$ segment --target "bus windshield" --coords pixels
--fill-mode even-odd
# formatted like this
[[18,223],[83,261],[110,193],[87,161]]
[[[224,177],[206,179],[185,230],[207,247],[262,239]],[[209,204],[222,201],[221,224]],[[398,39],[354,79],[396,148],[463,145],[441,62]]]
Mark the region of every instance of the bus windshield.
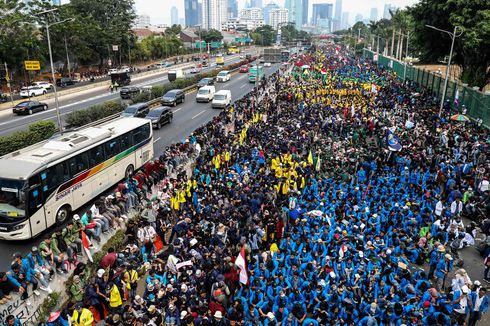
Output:
[[25,181],[6,179],[0,178],[0,216],[8,218],[22,218],[26,216],[25,209],[25,195],[24,191],[26,183]]

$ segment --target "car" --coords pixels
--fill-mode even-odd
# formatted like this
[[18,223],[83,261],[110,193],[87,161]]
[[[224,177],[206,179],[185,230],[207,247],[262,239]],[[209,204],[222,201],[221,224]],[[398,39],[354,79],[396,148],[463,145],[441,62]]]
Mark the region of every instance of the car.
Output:
[[262,65],[264,65],[264,67],[271,67],[271,63],[270,62],[266,62]]
[[45,111],[48,109],[48,105],[45,103],[40,102],[36,101],[24,101],[19,103],[13,107],[13,113],[18,115],[23,114],[27,114],[31,115],[35,112],[41,111]]
[[196,102],[208,102],[212,101],[216,92],[215,86],[211,85],[207,85],[209,86],[204,86],[199,89],[196,95]]
[[173,113],[169,107],[164,106],[160,106],[153,109],[149,111],[145,118],[149,120],[151,120],[153,128],[158,129],[160,129],[163,124],[167,123],[171,123],[173,118]]
[[122,87],[120,91],[120,97],[123,99],[130,99],[132,95],[135,95],[141,93],[141,89],[139,87],[133,86],[124,86],[126,87]]
[[239,57],[240,59],[244,59],[245,57],[244,53],[243,55],[242,53]]
[[219,90],[219,91],[215,93],[211,106],[213,107],[211,108],[224,108],[229,105],[231,104],[231,91],[229,90]]
[[208,61],[204,61],[206,60],[202,61],[202,63],[201,63],[203,67],[208,67],[209,63],[208,65]]
[[70,78],[66,77],[62,77],[62,78],[56,80],[56,86],[63,87],[74,85],[76,82],[76,81]]
[[178,89],[174,89],[169,91],[166,94],[160,98],[162,105],[170,105],[175,106],[179,103],[181,103],[185,102],[185,94],[182,90]]
[[40,95],[43,95],[47,93],[46,89],[40,86],[31,86],[27,87],[23,87],[20,92],[20,96],[24,98],[28,97],[32,97]]
[[214,85],[214,80],[213,78],[205,77],[207,78],[202,78],[197,84],[197,86],[198,88],[209,85]]
[[38,86],[42,87],[46,90],[48,91],[52,89],[53,89],[53,85],[51,83],[44,81],[36,81],[38,82],[33,82],[32,81],[31,86]]
[[109,69],[108,72],[108,76],[110,76],[114,73],[117,73],[118,71],[118,69],[112,68],[113,69]]
[[242,65],[241,67],[240,65],[239,72],[241,73],[245,73],[249,72],[249,66],[247,65]]
[[196,66],[192,66],[190,70],[191,75],[192,74],[195,74],[199,72],[199,70]]
[[229,71],[225,70],[224,70],[222,71],[221,71],[217,74],[216,79],[217,82],[225,82],[230,80],[231,78],[231,73]]
[[144,118],[149,112],[149,107],[147,103],[136,103],[127,107],[121,114],[122,117],[137,117]]

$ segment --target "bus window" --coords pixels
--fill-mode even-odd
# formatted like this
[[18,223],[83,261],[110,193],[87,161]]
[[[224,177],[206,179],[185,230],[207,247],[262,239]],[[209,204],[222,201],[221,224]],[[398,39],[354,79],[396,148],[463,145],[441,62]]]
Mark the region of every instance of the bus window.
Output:
[[132,143],[132,138],[130,134],[131,133],[126,133],[117,138],[120,139],[121,148],[121,152],[126,150],[130,148],[133,144]]
[[70,172],[71,177],[73,177],[78,174],[88,169],[88,160],[87,153],[82,153],[78,155],[69,159],[68,161]]
[[89,163],[90,168],[94,167],[99,164],[105,161],[105,158],[103,145],[99,145],[99,146],[93,148],[88,151]]
[[138,130],[133,131],[134,144],[139,144],[139,143],[144,141],[149,138],[150,134],[150,129],[149,124],[145,124],[137,129]]
[[114,139],[109,142],[104,143],[104,148],[106,156],[107,157],[109,158],[114,156],[120,153],[121,152],[120,148],[119,137]]

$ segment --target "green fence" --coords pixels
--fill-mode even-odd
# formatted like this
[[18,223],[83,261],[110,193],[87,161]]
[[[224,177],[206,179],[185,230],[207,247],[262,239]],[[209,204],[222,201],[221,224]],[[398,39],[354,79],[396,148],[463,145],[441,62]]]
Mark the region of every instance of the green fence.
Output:
[[[465,105],[467,109],[467,115],[475,119],[481,118],[485,127],[490,127],[490,94],[486,94],[450,80],[447,87],[446,98],[453,104],[457,95],[460,105]],[[442,97],[444,85],[444,76],[426,70],[411,66],[406,66],[406,78],[415,81],[419,84],[433,91],[438,98]],[[373,60],[377,59],[377,64],[393,71],[401,78],[404,78],[405,68],[404,63],[398,61],[375,53],[364,48],[363,57]]]

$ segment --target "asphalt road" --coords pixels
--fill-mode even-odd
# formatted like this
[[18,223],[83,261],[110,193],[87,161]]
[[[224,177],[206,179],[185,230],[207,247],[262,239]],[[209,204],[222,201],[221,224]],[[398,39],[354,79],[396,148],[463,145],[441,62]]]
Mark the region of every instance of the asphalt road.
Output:
[[[186,95],[186,101],[172,109],[174,113],[173,123],[165,125],[159,130],[154,130],[154,148],[155,156],[159,156],[163,151],[165,147],[173,143],[185,140],[195,129],[205,124],[220,113],[221,109],[212,109],[210,103],[195,103],[196,91]],[[44,232],[35,239],[19,241],[4,241],[0,240],[0,256],[5,258],[0,260],[0,271],[9,270],[12,256],[17,251],[25,253],[29,251],[32,246],[38,244],[43,238]],[[227,89],[231,91],[233,101],[238,99],[252,90],[255,85],[248,82],[248,74],[244,73],[242,74],[239,73],[232,75],[231,80],[225,83],[215,83],[216,90]],[[265,69],[266,75],[269,75],[279,69],[281,65],[277,64]],[[92,102],[97,100],[91,100],[88,102],[84,102],[85,106],[93,105]],[[78,104],[76,109],[81,109],[82,104]],[[109,94],[115,97],[119,95],[114,94]],[[52,232],[52,228],[45,231]],[[52,114],[51,119],[56,118]],[[36,117],[41,114],[37,114]]]
[[[59,98],[60,114],[63,122],[64,117],[71,112],[81,110],[100,103],[111,100],[120,100],[119,92],[110,93],[107,87],[103,86],[88,90],[66,95]],[[49,108],[47,111],[36,113],[30,116],[20,116],[14,115],[10,109],[0,111],[0,136],[6,136],[16,131],[26,129],[29,124],[41,120],[48,120],[57,121],[54,99],[49,99],[41,101],[48,104]],[[134,76],[131,85],[136,86],[141,86],[160,85],[168,82],[165,71],[160,74],[140,77]],[[235,63],[241,61],[240,55],[235,55],[225,56],[225,64]],[[211,63],[209,67],[204,68],[203,71],[208,71],[216,68],[215,64]],[[186,75],[191,75],[188,70]]]

